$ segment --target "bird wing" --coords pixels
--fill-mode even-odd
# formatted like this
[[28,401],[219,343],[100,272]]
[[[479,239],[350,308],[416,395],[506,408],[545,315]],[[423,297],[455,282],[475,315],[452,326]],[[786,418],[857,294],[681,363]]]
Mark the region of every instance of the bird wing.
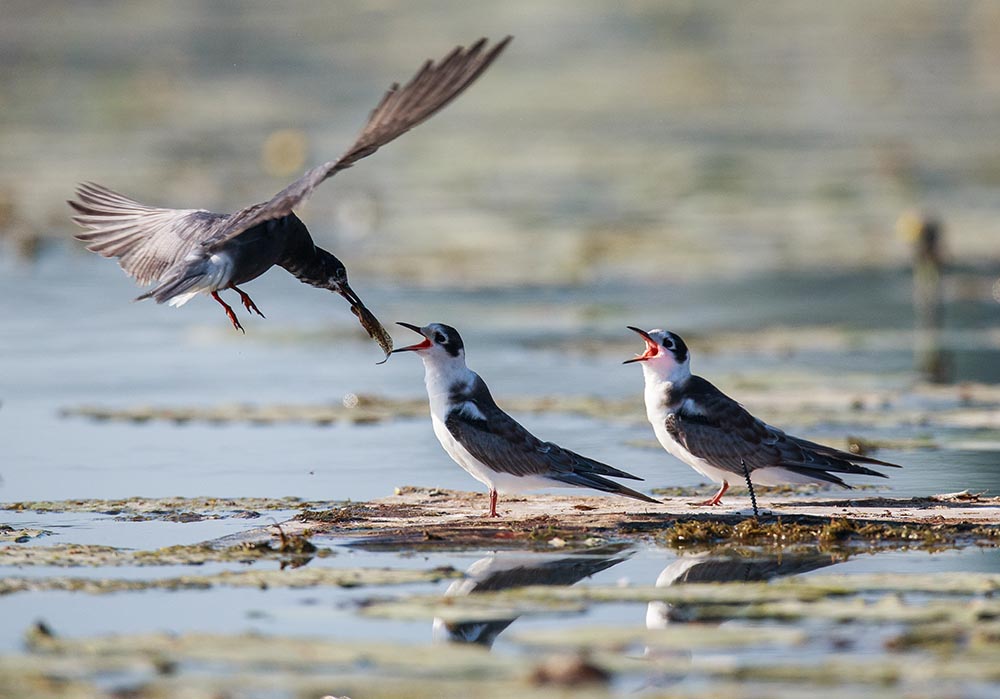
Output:
[[308,171],[266,202],[251,206],[230,216],[226,223],[205,245],[212,251],[247,229],[264,221],[286,216],[325,180],[369,155],[430,117],[462,93],[498,57],[513,37],[509,36],[491,48],[486,49],[487,39],[483,38],[467,48],[459,46],[436,63],[428,60],[412,79],[401,89],[397,83],[392,85],[372,112],[366,124],[351,147],[337,160],[327,162]]
[[88,249],[105,257],[117,257],[121,268],[142,285],[159,280],[167,269],[190,253],[203,240],[211,236],[227,216],[202,210],[185,210],[158,208],[145,205],[97,184],[87,182],[76,189],[77,200],[67,202],[76,213],[72,218],[77,223],[88,230],[73,236],[86,244]]
[[880,473],[856,464],[855,461],[894,466],[868,457],[860,457],[829,447],[790,436],[754,417],[740,405],[705,380],[703,385],[697,385],[694,397],[683,400],[677,410],[666,417],[665,426],[669,434],[691,453],[718,468],[744,476],[744,464],[749,471],[770,467],[779,467],[840,485],[845,485],[841,479],[827,472],[859,474],[886,477]]
[[632,475],[570,451],[550,442],[541,441],[496,405],[485,383],[477,376],[470,391],[447,416],[445,425],[454,438],[477,459],[497,471],[518,476],[536,475],[557,478],[575,473],[608,476],[641,480]]
[[720,393],[686,400],[677,409],[666,417],[665,426],[668,433],[688,451],[695,456],[705,460],[717,468],[743,475],[743,463],[749,470],[778,465],[782,462],[782,453],[776,444],[784,435],[754,417],[736,402]]
[[509,416],[498,409],[485,411],[473,403],[480,410],[475,410],[466,403],[454,409],[448,414],[445,424],[452,436],[478,460],[497,471],[521,477],[534,475],[543,476],[561,472],[572,472],[574,467],[572,454],[552,443],[542,442]]

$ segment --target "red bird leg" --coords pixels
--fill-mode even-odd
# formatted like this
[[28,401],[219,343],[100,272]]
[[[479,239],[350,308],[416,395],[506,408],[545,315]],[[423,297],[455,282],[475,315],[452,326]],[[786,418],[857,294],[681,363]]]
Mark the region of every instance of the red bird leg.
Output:
[[223,306],[228,317],[232,323],[235,329],[239,330],[245,334],[245,331],[239,322],[232,308],[222,300],[217,291],[212,291],[211,295],[219,304]]
[[696,506],[715,506],[721,504],[722,497],[728,489],[729,485],[727,481],[724,481],[718,492],[712,497],[707,500],[693,504]]
[[248,294],[238,288],[234,285],[230,285],[229,288],[235,291],[240,295],[241,301],[248,312],[253,312],[264,318],[264,314],[259,309]]
[[491,489],[489,494],[490,496],[490,509],[487,517],[499,517],[497,510],[498,493],[496,489]]

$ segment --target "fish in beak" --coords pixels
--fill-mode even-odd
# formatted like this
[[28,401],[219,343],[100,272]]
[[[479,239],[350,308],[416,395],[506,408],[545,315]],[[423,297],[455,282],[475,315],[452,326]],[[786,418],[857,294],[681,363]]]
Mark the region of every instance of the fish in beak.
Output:
[[350,303],[352,312],[358,318],[361,325],[372,339],[378,344],[385,354],[384,362],[391,353],[393,346],[392,338],[388,332],[369,309],[364,305],[360,298],[345,281],[335,287],[335,291],[342,296]]

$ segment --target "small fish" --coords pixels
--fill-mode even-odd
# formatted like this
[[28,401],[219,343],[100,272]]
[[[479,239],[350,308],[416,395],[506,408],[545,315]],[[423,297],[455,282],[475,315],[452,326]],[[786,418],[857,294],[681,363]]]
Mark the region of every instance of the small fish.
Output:
[[385,358],[382,363],[387,360],[393,348],[393,342],[391,336],[370,310],[361,303],[352,304],[351,310],[358,318],[361,325],[372,339],[376,341],[385,354]]

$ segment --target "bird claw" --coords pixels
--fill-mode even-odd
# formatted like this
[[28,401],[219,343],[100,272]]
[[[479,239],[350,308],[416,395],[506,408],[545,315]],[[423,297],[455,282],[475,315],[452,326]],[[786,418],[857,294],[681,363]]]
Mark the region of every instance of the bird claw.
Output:
[[261,317],[265,318],[264,314],[259,309],[249,295],[232,285],[230,288],[236,291],[239,295],[242,303],[248,312],[255,313]]
[[217,291],[211,292],[211,297],[223,307],[226,314],[235,329],[239,330],[245,334],[245,331],[236,316],[233,310],[219,295]]
[[689,505],[698,507],[703,506],[716,506],[721,505],[721,501],[723,496],[729,488],[728,482],[724,482],[718,491],[710,498],[704,501],[693,503]]
[[245,335],[245,330],[235,315],[236,314],[228,311],[227,315],[232,323],[234,328],[240,331]]

